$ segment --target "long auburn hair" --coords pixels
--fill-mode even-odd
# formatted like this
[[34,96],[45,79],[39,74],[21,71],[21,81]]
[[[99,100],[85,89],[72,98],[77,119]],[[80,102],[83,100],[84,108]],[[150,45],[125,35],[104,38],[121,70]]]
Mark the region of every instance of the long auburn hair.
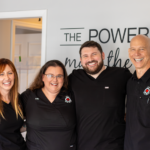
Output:
[[[10,90],[9,94],[10,100],[12,106],[15,111],[16,115],[16,118],[18,118],[18,114],[23,120],[23,113],[19,103],[18,90],[18,75],[14,65],[9,59],[1,58],[0,61],[0,73],[1,73],[6,69],[4,68],[8,65],[11,69],[14,74],[14,80],[15,78],[14,84]],[[4,118],[5,120],[4,114],[4,110],[2,100],[2,96],[0,91],[0,116]]]
[[63,64],[63,63],[57,60],[51,60],[47,62],[46,62],[44,66],[42,67],[37,75],[34,80],[29,89],[32,90],[40,88],[43,88],[44,86],[44,81],[43,83],[42,79],[43,73],[44,75],[48,67],[61,67],[63,71],[64,77],[64,82],[63,86],[64,90],[67,90],[68,86],[68,81],[67,72],[64,65]]

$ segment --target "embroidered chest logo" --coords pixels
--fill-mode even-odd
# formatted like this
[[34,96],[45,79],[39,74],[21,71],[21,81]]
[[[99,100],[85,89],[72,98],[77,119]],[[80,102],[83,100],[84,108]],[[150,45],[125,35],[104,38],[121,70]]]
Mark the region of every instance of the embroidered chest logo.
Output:
[[71,103],[72,101],[70,97],[68,96],[66,96],[65,101],[67,103]]
[[150,87],[148,87],[144,90],[143,94],[145,95],[149,95],[150,93]]

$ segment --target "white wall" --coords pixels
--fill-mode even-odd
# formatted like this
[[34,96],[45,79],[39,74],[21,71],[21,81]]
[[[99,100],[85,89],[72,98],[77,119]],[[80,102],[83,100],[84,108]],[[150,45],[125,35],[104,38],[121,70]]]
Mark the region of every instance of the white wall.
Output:
[[10,59],[10,51],[11,41],[10,43],[11,37],[10,39],[11,31],[11,21],[9,20],[0,20],[0,58],[6,58]]
[[[80,46],[69,46],[60,46],[60,44],[66,44],[64,32],[70,32],[72,33],[76,31],[70,30],[64,31],[59,28],[69,28],[84,27],[84,30],[79,30],[76,32],[82,32],[81,41],[79,42],[67,42],[70,43],[82,43],[87,40],[89,40],[89,29],[95,29],[99,32],[102,29],[107,28],[110,32],[112,28],[115,33],[118,27],[123,34],[124,29],[128,30],[128,28],[138,28],[130,31],[133,34],[138,34],[139,27],[145,27],[149,28],[150,26],[149,16],[150,10],[149,8],[150,4],[150,0],[112,0],[61,0],[57,1],[51,0],[42,0],[44,1],[31,0],[22,1],[16,0],[17,1],[8,0],[6,1],[2,1],[0,7],[1,12],[13,11],[47,9],[47,32],[46,61],[53,59],[60,59],[64,64],[67,57],[71,59],[71,60],[76,59],[77,62],[79,62],[79,57],[78,52]],[[118,38],[115,44],[112,41],[112,37],[110,37],[110,41],[105,44],[101,43],[97,37],[92,39],[99,42],[102,46],[106,55],[105,64],[108,65],[108,58],[107,60],[108,55],[111,50],[115,53],[117,48],[120,47],[120,52],[119,56],[122,60],[122,67],[128,56],[127,50],[130,44],[127,41],[128,36],[126,32],[124,41],[122,44]],[[74,67],[67,65],[67,69],[69,74]],[[107,36],[106,32],[103,32],[103,40],[107,40]],[[111,63],[112,66],[114,62],[113,57]],[[133,73],[134,67],[130,68]],[[129,61],[128,67],[131,63]],[[131,35],[130,39],[133,37]]]

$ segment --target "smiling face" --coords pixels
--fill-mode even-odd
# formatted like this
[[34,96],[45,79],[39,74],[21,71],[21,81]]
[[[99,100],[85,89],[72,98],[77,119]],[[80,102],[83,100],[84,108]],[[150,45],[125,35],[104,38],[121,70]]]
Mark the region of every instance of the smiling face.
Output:
[[139,35],[135,37],[131,40],[129,51],[128,49],[129,55],[129,57],[136,69],[136,70],[140,70],[145,72],[146,71],[150,68],[150,43],[149,38],[146,38],[148,37],[141,35]]
[[55,76],[54,78],[49,78],[48,76],[44,75],[43,74],[42,80],[44,83],[44,88],[43,86],[44,90],[45,90],[51,93],[52,94],[58,94],[60,91],[64,83],[64,79],[63,77],[61,78],[56,77],[56,76],[60,76],[64,76],[63,71],[63,69],[61,67],[57,66],[55,67],[51,66],[50,68],[49,66],[45,72],[45,74],[50,74],[54,76]]
[[14,74],[11,68],[10,68],[7,64],[4,70],[5,71],[0,72],[0,92],[2,93],[3,92],[10,91],[14,84],[14,78],[15,80]]
[[103,52],[102,51],[102,55],[100,52],[97,47],[84,47],[81,52],[81,56],[80,60],[83,68],[87,73],[93,75],[99,73],[104,65],[103,66],[103,61],[105,56]]

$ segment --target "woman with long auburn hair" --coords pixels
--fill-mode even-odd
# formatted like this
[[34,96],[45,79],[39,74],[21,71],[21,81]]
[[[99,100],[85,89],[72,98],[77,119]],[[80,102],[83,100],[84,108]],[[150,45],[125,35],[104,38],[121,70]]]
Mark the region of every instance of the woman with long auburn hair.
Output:
[[26,143],[27,147],[27,150],[76,150],[76,139],[75,128],[76,124],[75,107],[74,101],[73,94],[67,89],[68,85],[67,73],[64,65],[60,61],[56,60],[51,60],[46,63],[40,70],[38,74],[28,90],[20,95],[23,102],[26,119],[27,127],[27,139]]
[[20,128],[22,127],[24,121],[23,120],[23,112],[21,108],[21,104],[19,99],[18,90],[18,76],[15,67],[11,61],[9,59],[1,58],[0,61],[0,150],[24,150],[25,148],[25,143],[23,138],[20,132]]

